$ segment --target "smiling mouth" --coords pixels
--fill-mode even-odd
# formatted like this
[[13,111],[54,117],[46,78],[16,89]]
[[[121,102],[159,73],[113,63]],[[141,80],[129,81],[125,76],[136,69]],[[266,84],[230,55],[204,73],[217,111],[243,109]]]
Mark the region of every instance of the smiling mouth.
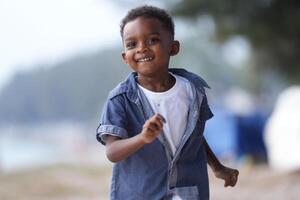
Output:
[[137,59],[137,62],[148,62],[153,60],[155,58],[153,57],[147,57],[143,58]]

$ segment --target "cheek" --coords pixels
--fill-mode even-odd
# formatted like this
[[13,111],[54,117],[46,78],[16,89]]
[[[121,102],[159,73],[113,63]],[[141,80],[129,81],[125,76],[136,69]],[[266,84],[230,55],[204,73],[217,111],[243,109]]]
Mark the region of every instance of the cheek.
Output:
[[124,62],[128,64],[128,63],[132,62],[132,54],[130,52],[126,52],[123,56],[123,58]]
[[165,45],[163,46],[159,46],[161,47],[156,48],[156,53],[157,51],[160,55],[169,56],[170,56],[171,48],[169,46]]

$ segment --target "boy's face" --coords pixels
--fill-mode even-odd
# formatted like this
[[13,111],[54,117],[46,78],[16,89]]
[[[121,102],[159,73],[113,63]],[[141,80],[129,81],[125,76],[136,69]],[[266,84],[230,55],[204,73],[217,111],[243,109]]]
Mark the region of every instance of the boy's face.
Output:
[[123,33],[123,39],[124,51],[122,54],[124,61],[135,71],[141,76],[150,77],[160,75],[167,72],[169,63],[170,56],[178,53],[179,49],[179,42],[173,40],[171,34],[162,24],[157,18],[151,18],[139,17],[134,20],[127,23],[124,28]]

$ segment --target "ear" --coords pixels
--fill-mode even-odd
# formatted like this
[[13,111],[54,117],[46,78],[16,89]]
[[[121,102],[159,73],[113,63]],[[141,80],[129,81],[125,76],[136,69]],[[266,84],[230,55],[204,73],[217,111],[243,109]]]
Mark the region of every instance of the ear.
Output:
[[123,51],[122,54],[121,53],[123,61],[127,64],[126,55],[125,51],[124,53]]
[[180,45],[179,41],[175,40],[172,42],[172,43],[170,55],[173,56],[178,54],[180,50]]

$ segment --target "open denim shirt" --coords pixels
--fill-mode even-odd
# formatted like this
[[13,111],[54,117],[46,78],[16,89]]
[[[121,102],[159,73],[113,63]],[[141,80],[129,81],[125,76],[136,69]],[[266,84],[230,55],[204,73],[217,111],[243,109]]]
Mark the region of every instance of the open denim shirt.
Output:
[[[205,147],[203,144],[204,137],[203,136],[205,121],[212,117],[213,115],[208,105],[204,87],[210,88],[203,79],[196,75],[183,69],[169,69],[170,72],[183,77],[190,81],[192,86],[193,100],[190,104],[186,129],[177,150],[173,156],[164,136],[163,132],[151,143],[145,145],[132,155],[114,165],[113,170],[111,186],[111,200],[150,200],[171,199],[176,196],[184,200],[190,200],[198,199],[204,200],[209,199],[209,188],[207,170],[207,161]],[[107,102],[104,106],[99,126],[97,130],[97,140],[105,145],[105,133],[123,138],[127,138],[132,137],[140,133],[146,120],[154,114],[147,99],[136,83],[136,78],[137,74],[134,72],[128,76],[126,80],[118,85],[115,89],[110,92]]]

